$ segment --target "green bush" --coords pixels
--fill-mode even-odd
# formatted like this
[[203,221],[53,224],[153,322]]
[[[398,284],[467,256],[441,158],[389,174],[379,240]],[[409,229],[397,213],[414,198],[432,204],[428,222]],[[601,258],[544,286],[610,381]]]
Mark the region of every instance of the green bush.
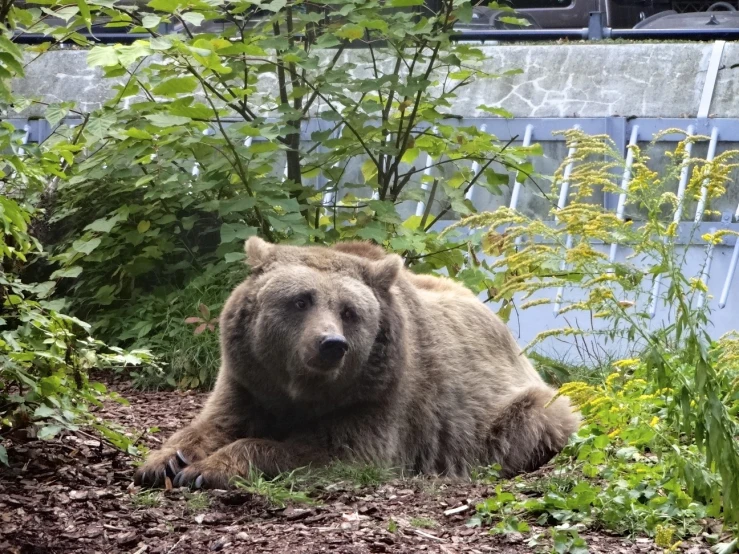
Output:
[[99,313],[97,320],[98,325],[134,348],[148,348],[168,362],[165,368],[149,366],[131,373],[136,383],[144,387],[166,386],[183,388],[212,387],[220,364],[218,314],[231,291],[245,276],[245,269],[238,263],[236,266],[219,266],[223,271],[211,271],[192,279],[179,290],[165,287],[142,296],[137,302]]
[[[466,218],[444,232],[453,234],[455,227],[487,228],[487,253],[497,256],[490,267],[505,277],[496,298],[514,303],[521,310],[560,303],[559,315],[583,310],[594,323],[592,329],[569,327],[544,331],[526,347],[530,349],[551,337],[565,340],[580,336],[599,337],[616,348],[619,338],[642,355],[613,363],[618,370],[597,386],[583,382],[566,384],[560,389],[580,406],[587,422],[561,460],[567,474],[580,476],[565,493],[548,490],[543,498],[518,504],[509,496],[504,504],[515,512],[543,513],[557,521],[594,521],[616,531],[646,530],[655,533],[658,525],[674,527],[678,536],[695,531],[694,522],[706,515],[722,518],[735,529],[739,519],[739,362],[739,343],[733,334],[715,340],[709,333],[709,303],[703,301],[708,290],[701,277],[682,273],[684,250],[677,242],[677,226],[671,215],[703,197],[708,205],[724,194],[739,152],[726,150],[710,162],[688,157],[687,141],[701,141],[708,137],[689,137],[679,143],[670,165],[662,174],[650,170],[644,152],[632,145],[634,160],[627,195],[627,207],[641,216],[637,221],[625,221],[591,200],[595,187],[618,195],[624,161],[609,138],[575,131],[567,132],[568,147],[577,144],[576,155],[564,161],[553,182],[555,195],[566,179],[570,188],[567,206],[551,212],[557,223],[531,219],[507,208]],[[668,324],[656,325],[643,305],[652,298],[655,277],[665,282],[656,299],[671,310]],[[679,197],[672,191],[684,167],[691,171],[685,194]],[[612,243],[630,251],[625,261],[611,261],[607,250]],[[718,244],[730,230],[702,236],[705,244]],[[500,500],[481,507],[483,513],[500,512]],[[574,169],[567,178],[563,169],[572,161]],[[698,232],[698,224],[688,221],[692,236]]]
[[[62,303],[48,299],[56,284],[53,280],[37,284],[24,282],[19,277],[20,267],[40,254],[39,244],[27,233],[32,214],[31,209],[7,197],[0,196],[0,223],[4,229],[0,236],[0,259],[3,269],[0,279],[0,296],[3,310],[0,320],[0,429],[25,432],[29,436],[48,440],[64,429],[75,429],[80,421],[96,425],[109,441],[126,450],[133,451],[133,447],[124,436],[87,413],[87,404],[99,405],[104,398],[124,401],[116,395],[108,392],[105,385],[88,381],[88,370],[95,368],[117,369],[127,366],[143,366],[154,361],[147,351],[127,353],[117,348],[110,348],[90,336],[88,324],[61,311]],[[6,448],[0,443],[0,462],[8,464]],[[17,167],[22,169],[25,165],[18,163]]]
[[[56,132],[39,150],[65,152],[48,223],[54,228],[53,261],[76,316],[90,320],[103,339],[120,345],[155,344],[169,362],[172,373],[164,380],[186,386],[211,383],[215,341],[207,333],[186,351],[181,348],[193,338],[181,319],[193,316],[198,303],[219,305],[243,261],[242,241],[251,235],[293,244],[326,243],[352,238],[372,240],[404,255],[410,267],[419,272],[443,271],[460,278],[476,292],[488,288],[485,266],[464,268],[467,252],[460,241],[441,240],[435,225],[443,219],[476,211],[465,195],[475,185],[497,194],[515,172],[521,180],[533,170],[526,158],[539,152],[538,146],[524,147],[502,142],[473,126],[460,125],[451,107],[460,91],[474,82],[510,73],[489,74],[482,70],[483,52],[471,45],[450,42],[454,22],[471,17],[471,2],[445,0],[436,14],[421,8],[423,1],[344,0],[325,9],[300,2],[185,3],[154,0],[144,13],[128,5],[81,3],[65,30],[107,18],[116,29],[149,33],[151,38],[130,45],[93,46],[88,55],[89,66],[101,69],[117,93],[101,110],[82,114],[70,102],[47,106],[46,117]],[[159,33],[160,23],[188,25],[182,32]],[[229,22],[225,29],[210,33],[204,26],[216,20]],[[508,116],[502,108],[479,106],[493,115]],[[417,200],[428,201],[422,215],[413,214]],[[219,284],[223,293],[203,292]],[[48,9],[59,9],[64,3],[52,1]],[[69,117],[79,121],[73,129],[66,123]],[[359,41],[368,48],[351,48]]]
[[[8,456],[4,441],[18,435],[48,440],[64,429],[76,429],[80,423],[93,424],[109,442],[129,452],[136,451],[126,436],[87,412],[88,404],[100,405],[103,399],[123,400],[100,384],[88,381],[88,370],[94,368],[119,369],[135,366],[143,367],[156,362],[147,351],[129,352],[107,346],[91,337],[89,324],[65,313],[65,301],[52,298],[58,282],[54,279],[34,283],[24,278],[27,268],[43,259],[42,245],[32,235],[30,227],[38,213],[35,206],[48,183],[48,177],[59,172],[59,153],[66,151],[66,146],[53,147],[43,151],[22,143],[22,134],[4,121],[0,125],[0,172],[2,192],[0,199],[0,298],[2,309],[0,320],[0,463],[8,464]],[[0,73],[0,108],[5,114],[11,103],[24,104],[12,96],[8,82],[13,76],[23,76],[22,53],[5,35],[5,30],[0,27],[0,59],[4,67]]]

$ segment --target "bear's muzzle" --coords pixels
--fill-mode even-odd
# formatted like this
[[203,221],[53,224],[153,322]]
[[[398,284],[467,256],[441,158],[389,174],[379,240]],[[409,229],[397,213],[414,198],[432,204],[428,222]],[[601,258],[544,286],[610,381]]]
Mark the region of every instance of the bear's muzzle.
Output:
[[349,345],[345,338],[341,335],[331,334],[333,335],[326,335],[320,339],[318,350],[320,360],[322,364],[328,366],[327,368],[333,367],[341,361],[349,348]]

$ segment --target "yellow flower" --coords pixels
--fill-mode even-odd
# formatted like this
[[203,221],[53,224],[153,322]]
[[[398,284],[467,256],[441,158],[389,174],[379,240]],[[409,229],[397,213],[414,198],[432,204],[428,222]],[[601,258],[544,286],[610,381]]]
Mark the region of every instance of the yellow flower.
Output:
[[611,402],[609,398],[602,396],[600,396],[590,400],[585,404],[587,405],[592,408],[592,407],[596,407],[602,404]]
[[612,365],[618,369],[627,368],[631,368],[640,364],[642,360],[636,359],[625,359],[614,362]]
[[701,238],[706,242],[713,243],[711,244],[717,245],[722,243],[722,239],[721,236],[717,236],[717,234],[707,233],[701,236]]
[[615,429],[615,430],[608,434],[609,439],[610,438],[613,438],[620,434],[621,433],[621,429]]
[[707,292],[708,291],[707,286],[703,280],[695,277],[689,280],[691,288],[699,290],[703,292]]
[[649,422],[650,427],[655,427],[660,420],[658,416],[654,416],[650,422],[650,424]]

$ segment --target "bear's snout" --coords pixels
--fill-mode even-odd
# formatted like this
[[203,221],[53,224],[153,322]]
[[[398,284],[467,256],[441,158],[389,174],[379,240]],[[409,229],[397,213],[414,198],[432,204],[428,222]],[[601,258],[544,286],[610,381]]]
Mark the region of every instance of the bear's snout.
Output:
[[333,366],[341,360],[349,349],[349,344],[343,335],[332,334],[321,337],[318,348],[319,357],[323,363]]

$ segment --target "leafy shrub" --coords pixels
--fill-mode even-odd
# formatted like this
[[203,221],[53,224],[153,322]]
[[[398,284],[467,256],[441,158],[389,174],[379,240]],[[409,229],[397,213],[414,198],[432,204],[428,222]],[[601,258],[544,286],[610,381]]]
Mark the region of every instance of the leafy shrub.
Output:
[[[128,365],[140,366],[154,361],[147,351],[127,353],[117,348],[110,348],[89,336],[90,325],[59,311],[59,303],[47,299],[56,284],[52,281],[41,283],[25,283],[18,279],[16,262],[24,262],[38,254],[39,245],[27,234],[31,212],[10,198],[0,196],[0,222],[4,226],[0,238],[0,261],[7,270],[0,277],[0,294],[2,298],[3,316],[0,321],[0,427],[24,431],[29,435],[44,439],[51,438],[63,429],[76,429],[79,422],[93,423],[112,442],[127,449],[131,446],[124,436],[92,417],[87,411],[87,404],[100,405],[103,398],[122,399],[106,390],[104,384],[88,382],[87,371],[92,368],[121,368]],[[8,463],[6,449],[0,444],[0,462]]]
[[[99,383],[89,382],[88,370],[92,368],[120,369],[126,366],[143,366],[156,361],[145,351],[127,353],[118,348],[111,348],[91,337],[89,324],[65,313],[64,301],[50,299],[58,281],[31,282],[22,278],[25,269],[43,258],[42,245],[32,235],[29,227],[38,213],[34,205],[48,183],[48,176],[59,173],[59,153],[65,151],[63,146],[49,148],[42,153],[40,149],[23,144],[22,134],[3,121],[0,125],[0,173],[2,177],[0,203],[0,300],[2,307],[0,322],[0,425],[2,441],[19,434],[48,440],[64,429],[75,429],[81,422],[94,425],[115,446],[134,452],[135,448],[124,435],[91,415],[87,410],[89,404],[99,405],[103,399],[122,400]],[[4,34],[0,27],[0,58],[6,67],[0,74],[0,107],[4,112],[14,100],[6,81],[15,75],[22,76],[22,53]],[[7,448],[0,441],[0,463],[8,464]]]
[[[128,45],[94,46],[88,54],[89,65],[101,68],[117,93],[102,109],[86,115],[67,102],[47,107],[46,118],[57,128],[41,151],[65,151],[50,222],[58,239],[52,250],[75,315],[92,320],[96,332],[109,341],[147,340],[162,346],[170,363],[182,339],[176,328],[180,317],[191,317],[200,299],[186,297],[180,307],[165,311],[178,322],[152,314],[178,294],[190,295],[194,278],[214,284],[243,258],[242,243],[256,232],[269,240],[303,244],[358,238],[373,240],[406,256],[409,266],[420,272],[441,270],[461,277],[474,291],[486,288],[484,267],[462,269],[466,257],[458,241],[440,240],[435,224],[453,215],[475,213],[467,194],[474,185],[497,194],[513,169],[522,177],[532,172],[527,158],[539,149],[505,144],[475,127],[459,125],[451,107],[460,90],[477,80],[498,77],[482,70],[483,53],[471,45],[451,43],[449,36],[455,21],[471,18],[471,2],[445,0],[436,13],[414,8],[422,1],[343,0],[324,10],[300,2],[187,4],[152,1],[145,14],[130,6],[81,2],[79,12],[65,28],[109,20],[113,26],[151,34],[151,38]],[[209,377],[187,370],[186,384],[209,382]],[[161,23],[180,26],[180,32],[160,33]],[[206,27],[216,21],[228,22],[217,34]],[[428,200],[420,216],[412,212],[418,200]],[[501,108],[480,106],[495,115],[507,115]],[[362,50],[350,48],[359,40],[368,47]],[[73,130],[64,121],[78,119]]]
[[[707,517],[722,518],[720,478],[711,471],[704,455],[694,442],[681,440],[680,429],[673,426],[668,417],[668,406],[674,402],[675,389],[661,388],[651,380],[646,362],[634,359],[617,362],[615,370],[601,383],[571,382],[562,386],[560,393],[569,395],[582,412],[585,420],[581,429],[558,459],[553,474],[533,482],[524,477],[505,490],[499,486],[497,495],[477,505],[478,514],[472,524],[491,523],[495,532],[530,531],[529,522],[547,526],[586,526],[606,529],[615,533],[633,535],[644,533],[659,537],[662,548],[669,548],[682,537],[701,534]],[[736,349],[737,341],[728,337],[716,344],[714,356]],[[736,387],[724,390],[729,408],[736,410],[738,396]],[[739,376],[739,365],[728,370],[734,380]],[[693,486],[685,489],[684,480],[687,473]],[[733,414],[733,425],[739,423]]]
[[213,384],[220,364],[218,316],[227,297],[236,285],[246,275],[243,267],[221,265],[223,272],[211,271],[192,279],[181,289],[174,290],[164,287],[142,296],[137,302],[102,312],[98,317],[98,325],[134,348],[149,348],[167,361],[166,368],[149,366],[131,373],[136,383],[145,387],[167,386],[184,388],[209,387]]
[[[701,277],[685,276],[680,268],[684,252],[676,242],[677,226],[671,214],[683,211],[689,202],[705,197],[707,204],[724,193],[737,152],[723,152],[711,162],[687,157],[687,140],[705,140],[705,136],[686,138],[676,149],[673,166],[661,174],[649,170],[645,154],[635,147],[626,205],[644,218],[639,224],[621,219],[590,200],[595,185],[618,195],[617,168],[623,169],[623,160],[607,138],[574,131],[567,134],[568,145],[578,144],[577,155],[566,160],[555,178],[554,191],[568,179],[571,197],[566,207],[553,211],[557,224],[530,219],[506,208],[466,218],[453,227],[486,227],[488,253],[497,256],[490,266],[505,276],[497,297],[517,303],[519,310],[560,302],[559,314],[583,309],[595,323],[592,329],[568,328],[544,331],[526,348],[531,348],[550,337],[596,336],[612,343],[620,338],[642,352],[641,357],[615,362],[622,372],[610,375],[602,386],[571,382],[560,389],[580,404],[587,422],[566,454],[574,458],[565,471],[577,471],[584,477],[565,494],[548,492],[542,497],[515,506],[560,521],[594,521],[620,532],[634,528],[654,532],[659,524],[677,527],[678,536],[690,530],[681,522],[709,515],[735,525],[739,516],[739,421],[736,416],[738,373],[736,336],[728,336],[714,342],[708,333],[709,303],[704,301],[707,288]],[[651,277],[665,279],[657,300],[671,308],[669,323],[656,326],[642,305],[654,290]],[[678,197],[671,189],[682,169],[694,168],[684,195]],[[606,244],[620,244],[631,251],[624,262],[610,260]],[[703,236],[707,244],[719,243],[728,230]],[[565,178],[563,168],[571,161],[576,163],[569,178]],[[699,225],[690,223],[694,235]],[[561,291],[552,298],[553,288]]]

